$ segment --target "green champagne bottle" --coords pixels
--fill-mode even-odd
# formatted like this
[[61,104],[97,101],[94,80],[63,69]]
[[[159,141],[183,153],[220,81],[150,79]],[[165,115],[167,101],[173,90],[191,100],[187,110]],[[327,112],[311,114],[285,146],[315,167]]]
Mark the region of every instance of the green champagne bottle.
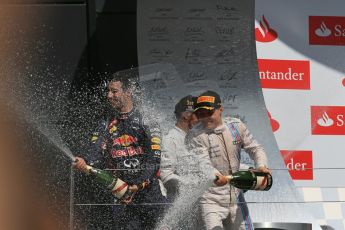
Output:
[[242,171],[242,170],[236,172],[231,175],[226,176],[228,179],[230,184],[237,188],[245,190],[262,190],[266,191],[270,189],[272,186],[273,180],[272,176],[268,173],[261,172],[253,170],[248,170]]
[[107,171],[95,168],[91,166],[87,165],[87,174],[94,176],[96,181],[100,184],[104,186],[108,189],[112,191],[110,192],[117,198],[122,200],[126,199],[132,195],[132,192],[130,192],[128,184],[117,177],[115,177],[109,173]]

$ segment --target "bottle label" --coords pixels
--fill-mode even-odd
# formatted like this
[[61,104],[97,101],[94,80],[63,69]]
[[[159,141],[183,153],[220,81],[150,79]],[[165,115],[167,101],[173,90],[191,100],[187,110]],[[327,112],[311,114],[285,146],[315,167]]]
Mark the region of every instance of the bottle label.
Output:
[[273,180],[272,181],[272,176],[268,174],[266,175],[256,175],[256,184],[254,188],[254,190],[269,190],[271,188]]
[[113,183],[111,185],[112,189],[112,193],[116,198],[121,199],[126,193],[128,189],[128,184],[125,182],[119,179],[114,179]]
[[268,181],[268,177],[264,176],[257,176],[257,182],[255,187],[254,190],[265,190],[266,186],[267,188]]

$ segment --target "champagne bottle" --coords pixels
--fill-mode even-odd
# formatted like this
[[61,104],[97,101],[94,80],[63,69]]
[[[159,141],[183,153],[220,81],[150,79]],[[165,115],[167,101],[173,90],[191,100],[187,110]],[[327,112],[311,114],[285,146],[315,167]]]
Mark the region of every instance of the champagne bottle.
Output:
[[107,171],[95,168],[91,166],[87,165],[87,174],[94,176],[96,181],[100,184],[104,186],[108,189],[112,191],[111,192],[116,198],[124,200],[131,196],[132,194],[127,183],[116,177],[115,177],[109,173]]
[[266,191],[270,189],[272,185],[273,181],[273,180],[272,176],[268,173],[261,172],[253,170],[247,170],[245,171],[238,171],[234,173],[231,175],[226,176],[228,179],[230,184],[237,188],[245,190],[264,190]]

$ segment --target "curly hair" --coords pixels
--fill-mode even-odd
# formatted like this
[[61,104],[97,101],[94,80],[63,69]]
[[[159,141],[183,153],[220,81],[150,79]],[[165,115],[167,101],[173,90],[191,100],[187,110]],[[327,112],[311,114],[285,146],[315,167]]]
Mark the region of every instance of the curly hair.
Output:
[[133,68],[129,69],[118,71],[112,74],[111,79],[109,82],[113,82],[118,81],[122,83],[122,88],[125,90],[134,89],[138,87],[139,75],[138,69],[136,68]]

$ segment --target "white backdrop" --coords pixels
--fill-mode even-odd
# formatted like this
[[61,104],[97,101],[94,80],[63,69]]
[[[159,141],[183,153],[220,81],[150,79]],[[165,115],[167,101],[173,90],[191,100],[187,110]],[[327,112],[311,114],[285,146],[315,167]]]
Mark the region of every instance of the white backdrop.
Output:
[[[164,129],[168,125],[169,115],[173,113],[173,107],[178,100],[188,94],[196,94],[209,89],[215,90],[221,95],[226,114],[238,116],[245,122],[258,141],[263,144],[268,155],[270,168],[273,168],[274,184],[271,190],[267,192],[247,192],[246,196],[253,220],[257,222],[314,222],[306,210],[303,199],[298,192],[285,167],[270,127],[258,77],[254,31],[254,1],[250,0],[232,1],[216,0],[191,0],[187,1],[177,0],[148,0],[138,2],[138,25],[137,29],[138,41],[138,53],[141,78],[150,101],[156,101],[153,106],[160,113],[158,117],[163,118]],[[302,71],[309,66],[309,61],[302,62]],[[295,73],[290,73],[291,77],[295,77]],[[318,229],[316,225],[314,229]]]
[[[310,202],[310,206],[312,211],[321,224],[329,225],[335,229],[344,229],[345,205],[345,195],[344,191],[345,183],[345,114],[345,17],[344,13],[345,1],[341,0],[324,1],[320,0],[256,0],[256,20],[255,24],[257,53],[260,75],[266,106],[274,121],[273,128],[278,145],[284,158],[290,169],[295,168],[295,172],[290,171],[296,185],[302,188],[306,202]],[[294,78],[290,73],[296,73]]]

